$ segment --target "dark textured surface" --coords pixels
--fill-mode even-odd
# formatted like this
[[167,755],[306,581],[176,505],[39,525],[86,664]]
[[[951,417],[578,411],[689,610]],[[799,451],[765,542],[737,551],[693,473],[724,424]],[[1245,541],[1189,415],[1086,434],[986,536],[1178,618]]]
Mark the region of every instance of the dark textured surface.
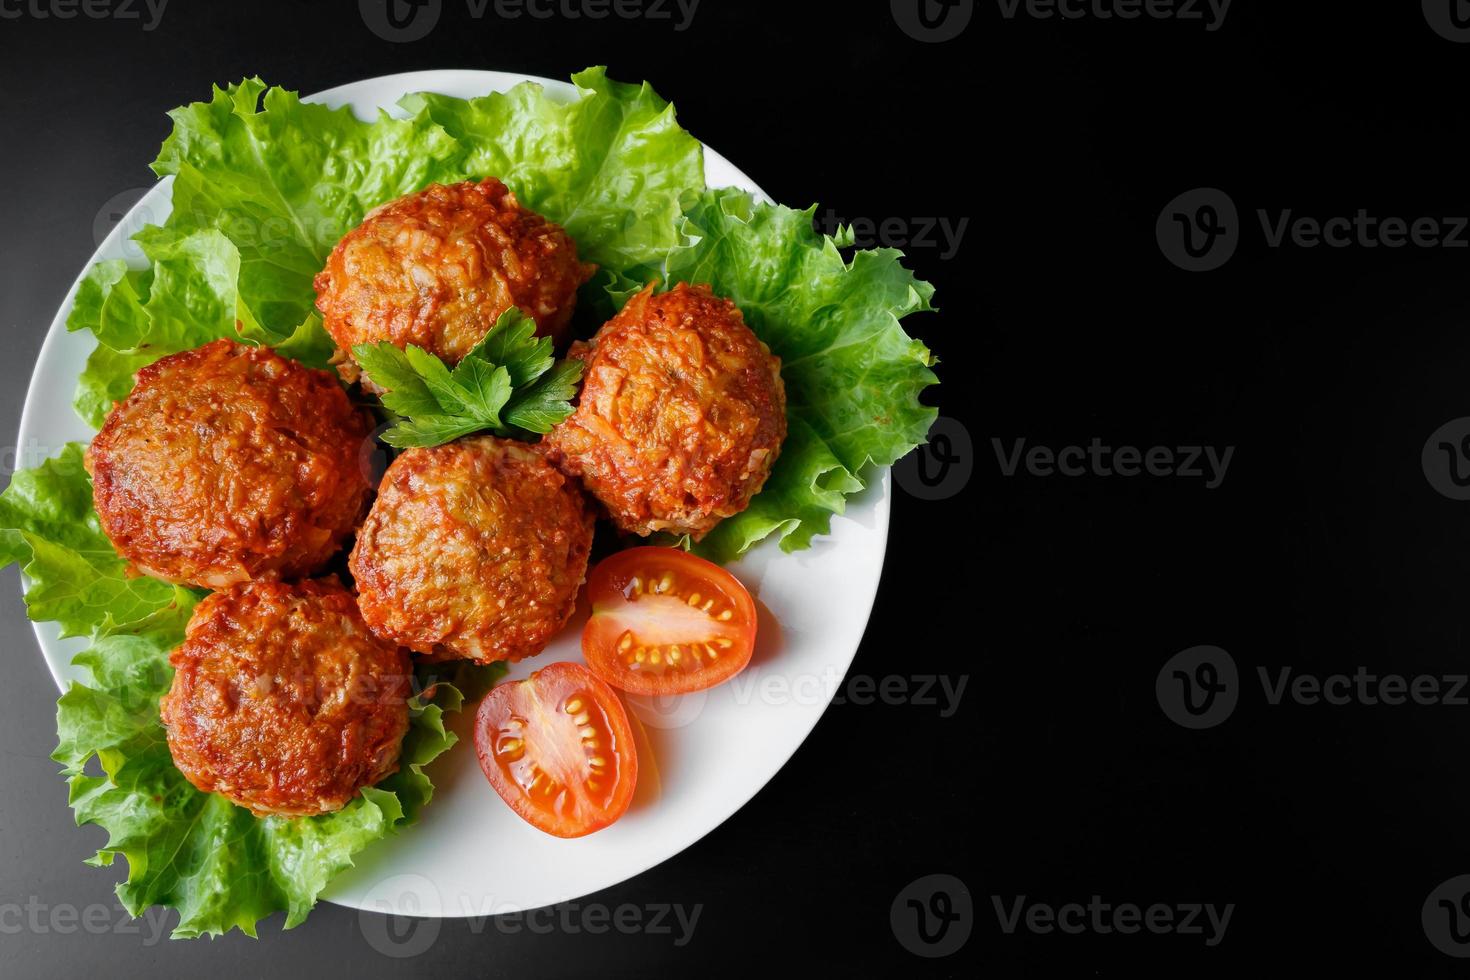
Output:
[[[1464,247],[1271,246],[1258,216],[1449,218],[1467,213],[1460,101],[1470,50],[1431,31],[1420,5],[1235,4],[1217,31],[1198,20],[1035,17],[986,0],[957,40],[921,45],[901,31],[888,5],[704,1],[684,32],[673,21],[469,16],[467,3],[446,0],[438,28],[416,43],[388,43],[367,30],[355,3],[217,4],[172,0],[155,31],[121,20],[0,19],[0,91],[3,95],[0,431],[14,432],[35,354],[57,305],[94,248],[94,219],[115,195],[145,186],[169,108],[247,73],[308,92],[380,73],[442,67],[496,68],[555,76],[602,62],[620,79],[647,78],[677,102],[684,124],[787,204],[821,201],[824,219],[865,219],[891,241],[919,235],[936,215],[963,236],[910,247],[913,267],[936,284],[942,313],[910,324],[943,358],[937,405],[973,443],[969,485],[936,501],[896,490],[888,566],[854,676],[902,678],[911,696],[836,704],[788,766],[738,815],[677,858],[545,921],[445,921],[419,956],[390,958],[386,922],[325,904],[297,931],[187,943],[149,942],[152,929],[66,928],[68,908],[117,922],[110,886],[122,870],[83,867],[100,834],[73,827],[52,761],[54,689],[24,620],[12,570],[0,601],[10,666],[0,703],[0,966],[5,976],[214,976],[725,974],[1071,975],[1234,975],[1248,967],[1396,966],[1397,975],[1437,975],[1457,965],[1429,944],[1419,914],[1434,887],[1466,870],[1463,705],[1272,703],[1256,673],[1452,675],[1465,670],[1466,505],[1434,492],[1419,461],[1431,431],[1470,412]],[[990,440],[1047,446],[1236,447],[1226,477],[1212,490],[1203,478],[1003,475]],[[1200,935],[1107,932],[1005,931],[996,910],[1027,903],[1234,904],[1222,942]],[[1221,269],[1191,275],[1164,260],[1154,230],[1166,201],[1197,186],[1222,188],[1238,208],[1240,247]],[[1239,706],[1216,728],[1188,731],[1161,712],[1154,683],[1166,659],[1198,643],[1223,646],[1240,670]],[[947,959],[913,957],[890,926],[889,907],[911,881],[936,872],[959,877],[971,890],[974,935]],[[585,907],[699,907],[693,935],[584,930]],[[913,696],[933,674],[967,686],[952,714]]]

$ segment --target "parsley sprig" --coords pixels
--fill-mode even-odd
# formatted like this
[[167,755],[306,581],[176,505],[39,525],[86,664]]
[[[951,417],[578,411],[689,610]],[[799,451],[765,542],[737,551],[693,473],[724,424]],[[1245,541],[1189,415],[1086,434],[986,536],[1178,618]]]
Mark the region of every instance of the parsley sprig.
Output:
[[570,415],[584,364],[577,360],[555,361],[551,338],[535,336],[535,322],[514,307],[502,315],[484,338],[452,370],[434,355],[414,345],[401,349],[387,342],[355,345],[354,358],[372,382],[384,391],[381,403],[400,418],[381,438],[396,448],[436,446],[470,434],[486,431],[511,438],[546,432]]

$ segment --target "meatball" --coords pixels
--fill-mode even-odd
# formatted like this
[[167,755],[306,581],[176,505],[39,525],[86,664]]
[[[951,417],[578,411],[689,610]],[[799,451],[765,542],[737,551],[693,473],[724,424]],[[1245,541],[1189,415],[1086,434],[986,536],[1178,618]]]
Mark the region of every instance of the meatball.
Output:
[[340,383],[328,372],[310,369],[268,350],[221,340],[161,359],[139,371],[133,392],[114,408],[85,455],[102,529],[135,571],[176,583],[219,589],[258,578],[307,576],[320,570],[340,548],[362,514],[370,488],[358,455],[372,428],[369,416],[353,407]]
[[350,562],[365,620],[380,636],[437,659],[516,660],[538,653],[569,619],[586,572],[594,520],[579,489],[528,445],[489,437],[476,437],[433,448],[405,450],[387,469],[375,503],[361,529]]
[[485,336],[502,313],[514,306],[536,320],[539,333],[561,340],[575,307],[576,291],[596,268],[579,262],[575,245],[560,226],[523,207],[501,181],[491,178],[446,186],[436,184],[378,207],[336,245],[315,282],[318,307],[346,362],[354,344],[388,341],[399,347],[415,344],[453,365]]
[[369,631],[352,596],[335,578],[294,584],[256,582],[212,594],[195,608],[183,644],[170,654],[175,677],[159,708],[176,768],[200,791],[218,793],[259,815],[305,816],[339,810],[361,791],[396,771],[402,738],[408,729],[411,661],[407,652]]
[[708,287],[681,285],[655,296],[650,286],[600,329],[589,350],[573,351],[586,361],[585,379],[576,411],[549,434],[543,444],[549,458],[570,475],[578,476],[622,530],[641,535],[664,531],[700,538],[722,519],[741,512],[766,481],[786,435],[785,395],[778,358],[751,332],[735,304],[712,294]]

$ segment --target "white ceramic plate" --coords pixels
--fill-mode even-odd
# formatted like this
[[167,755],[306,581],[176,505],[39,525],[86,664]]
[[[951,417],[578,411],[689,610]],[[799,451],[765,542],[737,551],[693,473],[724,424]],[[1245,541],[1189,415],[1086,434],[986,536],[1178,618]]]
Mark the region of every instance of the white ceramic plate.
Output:
[[[680,852],[728,818],[765,785],[804,740],[827,706],[853,659],[872,607],[885,552],[889,511],[889,479],[886,471],[809,550],[787,555],[768,542],[731,568],[763,606],[758,647],[750,668],[715,690],[663,700],[628,698],[648,737],[640,747],[640,784],[631,811],[613,827],[578,841],[547,837],[516,817],[484,780],[471,746],[462,743],[431,767],[437,793],[419,824],[365,852],[356,868],[334,881],[323,897],[356,908],[429,916],[481,916],[568,901],[616,884]],[[38,451],[51,456],[67,441],[87,441],[92,434],[69,407],[75,384],[94,342],[89,334],[69,334],[64,325],[75,295],[75,285],[49,328],[25,402],[18,445],[29,461]],[[416,90],[472,98],[532,79],[558,98],[573,99],[576,91],[568,83],[507,73],[451,70],[398,74],[345,85],[309,98],[333,106],[349,105],[365,120]],[[170,179],[148,191],[105,239],[90,262],[116,258],[140,262],[127,238],[145,224],[162,222],[170,210]],[[83,640],[60,640],[54,623],[34,626],[47,664],[61,688],[74,676],[69,660],[85,646]],[[519,679],[546,662],[582,659],[579,642],[584,609],[543,655],[515,667],[508,676]],[[736,186],[764,196],[755,183],[716,152],[705,148],[709,186]],[[466,744],[468,713],[453,722]]]

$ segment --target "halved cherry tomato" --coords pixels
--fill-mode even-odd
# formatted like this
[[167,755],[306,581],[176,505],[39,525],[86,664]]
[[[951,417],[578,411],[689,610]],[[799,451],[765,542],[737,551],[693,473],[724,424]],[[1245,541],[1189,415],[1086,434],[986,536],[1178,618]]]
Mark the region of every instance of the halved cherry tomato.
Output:
[[496,791],[518,815],[545,833],[564,838],[581,837],[614,823],[627,809],[636,788],[638,764],[630,723],[617,694],[581,663],[553,663],[531,674],[526,680],[498,685],[482,700],[476,716],[475,745],[481,768]]
[[733,575],[716,565],[676,548],[650,547],[633,548],[608,557],[593,570],[587,587],[593,611],[583,633],[582,647],[588,664],[605,681],[627,692],[653,696],[685,693],[710,688],[734,676],[748,664],[754,649],[757,626],[756,607],[748,591]]

